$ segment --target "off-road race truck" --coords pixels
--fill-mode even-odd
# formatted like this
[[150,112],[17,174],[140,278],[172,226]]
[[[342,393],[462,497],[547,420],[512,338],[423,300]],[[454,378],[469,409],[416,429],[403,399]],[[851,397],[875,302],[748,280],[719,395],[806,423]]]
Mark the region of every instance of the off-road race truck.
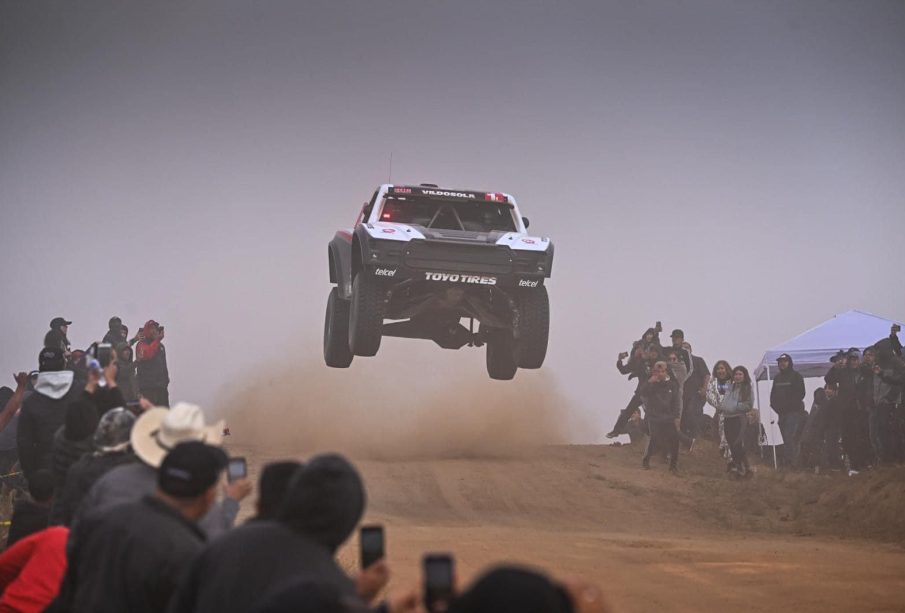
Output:
[[428,339],[447,349],[486,345],[486,366],[491,379],[512,380],[518,368],[533,369],[541,368],[548,348],[549,302],[544,280],[551,275],[554,247],[549,239],[527,235],[528,219],[521,216],[515,198],[505,193],[440,188],[432,184],[408,185],[382,184],[362,209],[353,228],[338,231],[328,247],[329,281],[334,284],[327,303],[324,333],[324,355],[327,366],[347,369],[355,356],[376,356],[383,336]]

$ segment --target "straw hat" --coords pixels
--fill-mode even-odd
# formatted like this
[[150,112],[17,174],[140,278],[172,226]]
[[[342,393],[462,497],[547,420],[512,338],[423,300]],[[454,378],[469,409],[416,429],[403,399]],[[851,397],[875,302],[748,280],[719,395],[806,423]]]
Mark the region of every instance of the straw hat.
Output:
[[187,403],[178,403],[170,409],[155,407],[148,410],[139,417],[132,428],[130,439],[131,445],[135,453],[142,461],[151,466],[158,467],[170,449],[181,442],[196,440],[212,445],[221,445],[224,421],[206,427],[203,414],[199,406]]

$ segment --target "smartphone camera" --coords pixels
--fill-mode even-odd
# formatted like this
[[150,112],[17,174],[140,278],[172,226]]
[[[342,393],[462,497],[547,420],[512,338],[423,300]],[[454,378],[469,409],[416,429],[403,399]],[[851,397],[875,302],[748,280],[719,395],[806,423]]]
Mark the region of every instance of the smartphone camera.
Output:
[[227,467],[227,478],[230,483],[239,479],[243,479],[247,477],[247,463],[245,457],[235,457],[229,459]]
[[379,560],[385,557],[385,547],[384,528],[380,524],[360,527],[359,539],[361,558],[361,568],[365,569]]
[[454,572],[454,561],[452,556],[448,554],[426,554],[423,559],[425,607],[429,613],[445,613],[453,596]]

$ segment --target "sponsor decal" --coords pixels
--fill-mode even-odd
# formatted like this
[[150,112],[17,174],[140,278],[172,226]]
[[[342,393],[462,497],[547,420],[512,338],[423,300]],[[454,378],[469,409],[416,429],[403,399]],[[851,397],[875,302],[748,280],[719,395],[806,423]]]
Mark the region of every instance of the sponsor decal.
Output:
[[530,280],[522,279],[518,282],[519,287],[529,287],[533,288],[538,286],[539,281],[535,280]]
[[501,193],[485,193],[485,200],[489,201],[498,202],[506,202],[506,196]]
[[397,271],[397,269],[376,268],[375,272],[375,276],[394,277]]
[[441,196],[461,198],[471,199],[475,199],[475,195],[467,193],[461,192],[444,191],[438,190],[422,189],[421,191],[424,195],[435,196]]
[[394,187],[393,190],[394,193],[401,193],[408,194],[412,192],[411,188],[403,187]]
[[521,239],[523,243],[530,244],[535,244],[536,242],[534,239],[524,238],[522,239]]
[[382,232],[385,233],[391,234],[396,232],[396,230],[392,228],[384,228],[383,227]]
[[426,272],[425,279],[429,281],[439,281],[455,283],[477,284],[484,285],[496,285],[497,281],[496,277],[490,276],[472,275],[466,274],[448,273]]

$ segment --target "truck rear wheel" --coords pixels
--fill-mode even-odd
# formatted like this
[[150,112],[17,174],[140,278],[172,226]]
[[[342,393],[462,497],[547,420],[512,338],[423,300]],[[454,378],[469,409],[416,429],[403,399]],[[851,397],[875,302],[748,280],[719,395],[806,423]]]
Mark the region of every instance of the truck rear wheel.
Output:
[[375,356],[378,350],[381,342],[382,333],[384,293],[378,280],[363,270],[354,279],[352,287],[349,322],[349,348],[354,355],[363,356]]
[[537,369],[541,367],[544,361],[547,350],[549,333],[549,300],[546,288],[542,286],[536,289],[522,290],[518,296],[518,336],[515,347],[516,362],[519,368],[532,369]]
[[324,337],[324,358],[327,366],[335,368],[349,368],[354,356],[349,348],[349,313],[350,307],[349,302],[339,297],[338,288],[334,287],[331,291],[328,299],[325,318]]
[[486,345],[486,363],[487,371],[491,379],[500,380],[511,380],[515,375],[518,367],[516,362],[514,338],[509,330],[496,330],[488,339]]

